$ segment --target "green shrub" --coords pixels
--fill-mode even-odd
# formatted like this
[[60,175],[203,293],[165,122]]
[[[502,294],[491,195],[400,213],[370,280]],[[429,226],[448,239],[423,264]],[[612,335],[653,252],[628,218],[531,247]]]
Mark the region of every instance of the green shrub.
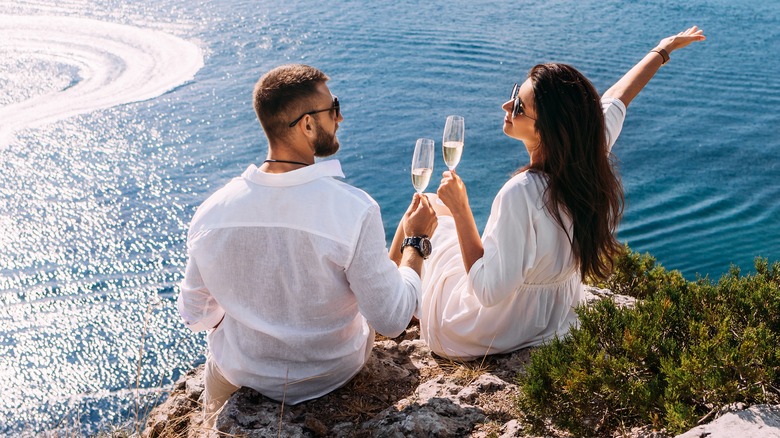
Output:
[[668,271],[656,263],[656,259],[647,253],[641,254],[630,250],[628,246],[624,246],[624,252],[613,260],[613,271],[610,277],[603,281],[598,282],[590,281],[589,283],[597,287],[609,289],[615,293],[631,296],[636,298],[643,299],[651,295],[663,285],[682,285],[686,281],[679,271]]
[[549,419],[556,426],[579,436],[605,436],[622,427],[650,425],[679,433],[712,416],[722,406],[731,403],[777,403],[780,399],[780,354],[777,347],[780,336],[780,262],[769,265],[765,259],[756,259],[756,274],[742,276],[736,267],[714,284],[705,278],[687,283],[678,273],[665,271],[650,257],[628,252],[619,263],[620,268],[607,283],[622,293],[645,297],[634,309],[618,308],[608,299],[578,310],[580,326],[563,339],[555,339],[534,352],[524,373],[518,377],[521,388],[519,405],[532,423],[541,424],[540,419]]

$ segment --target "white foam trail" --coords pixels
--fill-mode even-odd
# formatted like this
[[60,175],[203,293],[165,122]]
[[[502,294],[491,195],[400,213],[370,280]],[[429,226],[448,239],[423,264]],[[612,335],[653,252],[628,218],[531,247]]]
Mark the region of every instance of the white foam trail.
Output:
[[131,26],[88,19],[51,16],[32,16],[0,15],[0,53],[49,61],[53,64],[75,67],[79,72],[72,86],[41,95],[0,108],[0,148],[10,143],[14,132],[24,128],[36,127],[69,117],[119,105],[154,98],[191,79],[203,65],[203,52],[197,45],[167,33]]

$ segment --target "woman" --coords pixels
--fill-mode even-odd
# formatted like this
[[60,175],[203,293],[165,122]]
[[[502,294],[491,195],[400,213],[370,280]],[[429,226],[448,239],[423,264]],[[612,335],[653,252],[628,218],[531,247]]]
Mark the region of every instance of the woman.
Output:
[[[456,359],[467,360],[539,344],[553,336],[565,334],[577,320],[574,309],[583,299],[582,278],[604,278],[610,274],[610,260],[622,248],[614,235],[622,213],[623,189],[609,158],[610,150],[621,129],[627,106],[675,50],[705,39],[703,32],[695,27],[664,39],[600,98],[591,83],[573,67],[562,64],[546,64],[533,67],[524,83],[513,88],[511,99],[501,106],[506,112],[503,127],[504,134],[524,142],[531,162],[515,174],[502,188],[493,202],[490,216],[481,239],[469,205],[465,184],[455,172],[444,172],[437,195],[446,207],[439,208],[439,225],[432,239],[433,252],[424,267],[420,322],[422,337],[436,354]],[[401,233],[397,233],[390,250],[400,247]]]

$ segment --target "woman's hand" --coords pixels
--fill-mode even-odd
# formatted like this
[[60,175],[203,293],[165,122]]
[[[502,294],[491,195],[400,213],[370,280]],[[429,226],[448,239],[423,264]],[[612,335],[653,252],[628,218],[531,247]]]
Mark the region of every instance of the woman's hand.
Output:
[[[669,55],[672,51],[686,46],[696,41],[702,41],[706,39],[701,29],[694,26],[678,34],[662,39],[656,48],[645,55],[640,62],[633,67],[617,82],[604,93],[603,97],[610,97],[620,99],[627,108],[630,103],[647,84],[664,62],[668,62],[670,58]],[[659,49],[663,49],[666,53],[664,56]]]
[[693,42],[705,40],[706,38],[703,34],[703,30],[698,28],[696,25],[676,35],[670,36],[661,40],[656,48],[661,48],[665,50],[669,53],[673,51],[687,46]]
[[439,198],[450,210],[455,218],[456,217],[470,211],[467,193],[465,185],[460,177],[453,171],[445,171],[437,192]]
[[465,270],[468,273],[475,262],[483,256],[484,251],[481,239],[469,205],[468,198],[465,185],[460,177],[453,171],[445,171],[437,192],[439,198],[450,210],[454,219]]

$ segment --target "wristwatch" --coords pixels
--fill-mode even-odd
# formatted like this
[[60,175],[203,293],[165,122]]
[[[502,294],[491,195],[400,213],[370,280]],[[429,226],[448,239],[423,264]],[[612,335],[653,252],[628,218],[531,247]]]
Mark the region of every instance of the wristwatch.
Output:
[[430,256],[432,248],[430,240],[427,236],[414,236],[410,237],[406,237],[403,241],[401,248],[401,253],[406,246],[411,246],[417,250],[417,251],[423,259],[427,259]]

